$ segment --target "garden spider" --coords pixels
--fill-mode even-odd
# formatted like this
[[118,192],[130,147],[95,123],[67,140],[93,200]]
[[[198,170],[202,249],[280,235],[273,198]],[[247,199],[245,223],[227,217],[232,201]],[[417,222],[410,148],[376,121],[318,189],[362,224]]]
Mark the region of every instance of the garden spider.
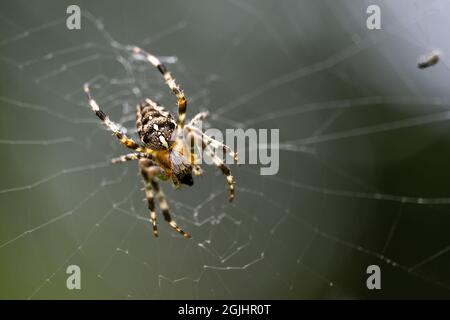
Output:
[[192,174],[201,176],[202,172],[197,158],[194,153],[195,144],[201,144],[205,152],[226,177],[229,193],[229,201],[233,200],[235,196],[234,187],[234,179],[229,168],[224,163],[214,152],[220,148],[227,152],[237,163],[237,155],[227,146],[204,134],[195,124],[207,116],[207,112],[202,112],[196,115],[186,126],[185,121],[187,102],[183,92],[162,63],[153,55],[137,47],[132,47],[132,52],[136,55],[141,55],[151,64],[159,70],[170,89],[177,96],[178,118],[176,123],[173,117],[164,107],[149,99],[137,106],[136,124],[138,133],[141,143],[137,143],[122,132],[119,125],[110,120],[92,97],[88,84],[83,85],[90,106],[99,119],[108,127],[124,146],[135,151],[112,160],[112,163],[121,163],[133,160],[138,160],[139,168],[144,180],[145,190],[154,236],[158,236],[157,220],[154,201],[155,195],[165,220],[169,223],[170,226],[186,238],[191,237],[187,232],[183,231],[171,217],[166,199],[156,179],[167,180],[171,178],[174,186],[178,188],[182,184],[193,186],[193,179]]

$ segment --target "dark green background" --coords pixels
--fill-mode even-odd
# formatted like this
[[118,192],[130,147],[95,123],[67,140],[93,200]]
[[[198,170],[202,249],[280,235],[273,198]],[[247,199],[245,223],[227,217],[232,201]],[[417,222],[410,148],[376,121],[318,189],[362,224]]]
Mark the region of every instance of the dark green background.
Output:
[[[439,65],[427,70],[416,69],[416,57],[436,47],[448,53],[448,4],[444,1],[374,1],[382,8],[382,30],[369,31],[365,26],[369,1],[209,1],[193,1],[76,1],[83,13],[81,31],[69,31],[65,26],[66,8],[73,1],[3,1],[0,5],[0,245],[0,297],[4,299],[154,298],[286,298],[450,298],[450,218],[447,204],[435,204],[435,197],[447,201],[450,194],[448,100],[449,71],[445,55]],[[112,167],[107,160],[126,151],[101,126],[89,109],[81,90],[83,83],[102,74],[91,90],[110,116],[132,129],[134,105],[147,95],[175,110],[174,101],[156,71],[144,64],[133,62],[127,72],[117,59],[131,59],[125,51],[113,47],[108,35],[121,44],[137,44],[159,56],[176,56],[179,62],[168,65],[189,98],[189,115],[204,109],[219,115],[209,123],[222,130],[235,127],[280,128],[280,172],[275,176],[260,176],[258,165],[232,167],[237,181],[237,199],[231,206],[227,201],[225,180],[212,168],[190,188],[173,191],[169,184],[163,185],[178,222],[195,236],[191,241],[180,238],[162,221],[160,239],[153,239],[135,162]],[[65,287],[67,265],[78,264],[82,272],[82,291],[70,291]],[[366,268],[373,263],[381,266],[382,290],[366,290]],[[131,92],[134,85],[142,89],[142,97]]]

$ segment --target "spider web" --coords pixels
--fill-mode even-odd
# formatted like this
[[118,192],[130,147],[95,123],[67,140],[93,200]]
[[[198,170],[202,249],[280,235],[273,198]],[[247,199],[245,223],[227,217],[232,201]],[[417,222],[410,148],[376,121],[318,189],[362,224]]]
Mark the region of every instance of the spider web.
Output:
[[[67,3],[44,2],[39,8],[18,1],[0,4],[1,123],[0,243],[2,298],[132,298],[136,299],[175,298],[365,298],[450,297],[449,179],[448,94],[449,70],[446,57],[435,67],[423,71],[416,68],[416,57],[435,48],[450,53],[445,17],[450,8],[446,1],[376,1],[382,9],[382,30],[370,31],[365,28],[367,1],[312,2],[302,1],[228,1],[222,2],[181,2],[79,3],[82,13],[82,30],[68,31],[65,25]],[[111,165],[109,159],[127,152],[93,116],[82,93],[82,84],[90,81],[92,93],[104,110],[134,136],[135,105],[147,96],[160,101],[175,113],[175,101],[156,70],[144,62],[134,59],[125,49],[127,44],[140,45],[165,62],[188,96],[188,117],[207,109],[211,114],[209,125],[216,128],[280,128],[280,172],[274,176],[259,176],[259,165],[232,167],[237,183],[235,203],[228,204],[225,179],[212,167],[189,188],[174,191],[168,184],[162,184],[175,219],[195,237],[191,240],[182,239],[159,217],[160,238],[154,240],[136,163]],[[382,290],[369,291],[366,286],[366,268],[375,263],[382,271]],[[66,266],[79,265],[82,273],[82,290],[66,289]]]

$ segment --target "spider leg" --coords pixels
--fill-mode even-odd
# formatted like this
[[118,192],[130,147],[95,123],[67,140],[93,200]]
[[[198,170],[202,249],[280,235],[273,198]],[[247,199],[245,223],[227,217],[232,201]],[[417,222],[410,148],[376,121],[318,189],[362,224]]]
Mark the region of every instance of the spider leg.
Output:
[[128,153],[130,154],[123,155],[117,158],[112,159],[111,162],[114,164],[121,163],[129,161],[142,159],[144,158],[149,159],[153,159],[150,155],[142,153]]
[[194,175],[196,176],[200,176],[204,173],[203,172],[202,168],[198,165],[196,165],[198,164],[194,165],[193,170]]
[[144,56],[148,62],[152,64],[153,66],[157,68],[164,78],[166,83],[174,94],[175,94],[177,98],[178,112],[178,127],[182,129],[184,126],[185,119],[187,106],[187,101],[182,90],[180,88],[176,83],[175,80],[168,71],[165,65],[160,62],[155,56],[147,52],[140,48],[135,46],[131,50],[136,54],[140,54]]
[[229,193],[229,201],[231,202],[234,200],[235,196],[234,184],[235,182],[234,178],[231,173],[231,171],[228,166],[224,164],[224,163],[210,148],[206,148],[205,150],[209,156],[213,161],[216,167],[218,167],[226,177]]
[[136,143],[133,139],[127,137],[124,133],[121,132],[119,125],[110,120],[108,116],[102,111],[96,101],[92,98],[88,84],[84,84],[84,90],[86,95],[89,101],[89,105],[90,105],[93,111],[102,122],[108,127],[124,146],[133,150],[143,153],[147,153],[151,154],[153,151]]
[[201,112],[196,114],[189,122],[188,125],[190,126],[194,126],[198,123],[197,122],[204,120],[209,114],[206,110],[205,112]]
[[211,146],[214,150],[220,149],[221,147],[224,153],[228,153],[233,159],[236,164],[238,162],[238,158],[237,153],[233,151],[230,147],[212,138],[205,134],[199,129],[190,125],[186,125],[186,128],[188,132],[188,134],[192,133],[200,139],[207,145],[205,147]]
[[191,132],[190,131],[187,135],[187,139],[190,145],[190,154],[189,161],[193,167],[193,171],[194,175],[199,176],[203,174],[203,170],[201,168],[199,164],[198,166],[197,160],[195,154],[195,148],[196,144],[195,143],[195,137],[193,133]]
[[218,167],[226,177],[229,193],[229,200],[230,202],[234,200],[235,196],[235,192],[234,187],[235,181],[228,166],[214,153],[214,149],[212,149],[210,144],[206,144],[208,143],[204,140],[204,137],[208,137],[206,135],[200,136],[195,134],[191,136],[194,137],[199,141],[201,142],[202,146],[202,148],[211,159],[216,167]]
[[155,179],[151,179],[153,180],[150,180],[151,185],[156,194],[157,199],[159,203],[159,206],[163,214],[165,221],[169,223],[169,225],[184,237],[187,238],[191,238],[191,236],[180,228],[177,224],[172,218],[170,214],[168,205],[163,192],[160,188],[158,183]]
[[154,200],[154,193],[153,188],[151,182],[153,180],[154,176],[160,169],[159,167],[155,165],[151,160],[147,159],[142,159],[139,161],[139,165],[141,172],[144,179],[145,191],[147,200],[148,208],[150,212],[150,220],[152,224],[153,228],[153,233],[155,237],[158,237],[157,219],[156,214]]

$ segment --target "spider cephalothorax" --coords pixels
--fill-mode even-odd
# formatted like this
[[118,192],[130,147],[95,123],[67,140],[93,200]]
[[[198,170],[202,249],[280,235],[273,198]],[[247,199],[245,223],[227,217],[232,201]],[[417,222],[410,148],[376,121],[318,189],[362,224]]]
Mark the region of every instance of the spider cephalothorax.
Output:
[[112,160],[113,163],[120,163],[132,160],[138,160],[140,171],[144,179],[146,196],[154,235],[158,236],[154,198],[158,200],[159,206],[164,218],[174,229],[185,237],[191,237],[188,233],[184,232],[171,217],[168,206],[163,192],[160,188],[157,179],[166,180],[171,179],[176,188],[183,184],[193,186],[193,179],[192,174],[198,175],[202,174],[197,158],[194,154],[194,146],[197,144],[201,145],[203,151],[211,158],[213,163],[220,169],[227,179],[230,201],[234,200],[234,179],[229,168],[224,163],[214,152],[219,148],[228,153],[237,161],[237,155],[225,145],[204,134],[195,124],[207,116],[206,112],[199,113],[185,126],[185,118],[187,101],[182,90],[178,86],[165,66],[154,56],[137,47],[132,47],[133,54],[144,56],[146,60],[159,70],[171,90],[177,97],[178,113],[177,121],[164,107],[149,99],[137,106],[136,125],[141,144],[136,142],[124,134],[118,125],[110,120],[92,97],[88,85],[84,85],[84,90],[88,98],[91,108],[100,119],[116,136],[122,144],[134,152]]

